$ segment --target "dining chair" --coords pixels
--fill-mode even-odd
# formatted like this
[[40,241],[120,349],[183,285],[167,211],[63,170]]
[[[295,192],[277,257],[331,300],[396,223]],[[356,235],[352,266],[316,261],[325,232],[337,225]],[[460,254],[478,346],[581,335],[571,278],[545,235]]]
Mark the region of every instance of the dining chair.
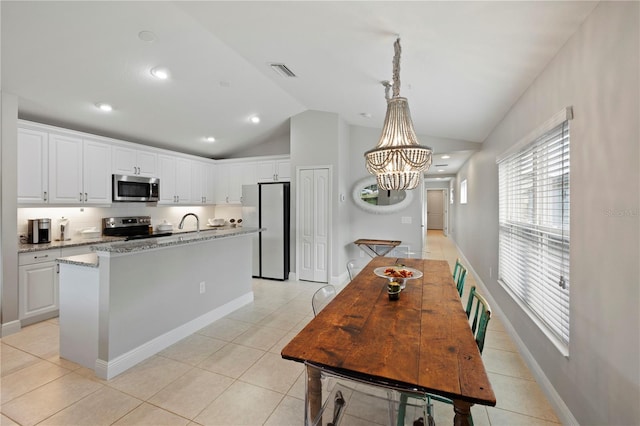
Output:
[[336,288],[332,285],[325,285],[317,290],[312,297],[312,307],[315,317],[336,295]]
[[457,280],[455,280],[457,290],[460,297],[462,297],[463,292],[464,288],[467,271],[465,267],[461,264],[459,264],[458,267],[458,275]]
[[457,277],[460,269],[461,263],[460,258],[457,258],[456,261],[454,268],[453,274],[453,278],[454,282],[457,282]]
[[[480,353],[482,354],[485,342],[487,326],[491,317],[491,310],[489,305],[485,298],[477,293],[476,286],[472,286],[470,290],[465,312],[470,322],[470,327]],[[423,395],[410,393],[401,393],[400,398],[400,405],[398,419],[398,426],[404,425],[404,418],[399,417],[403,404],[408,402],[408,398],[421,399],[426,400],[426,406],[430,422],[432,420],[433,410],[433,405],[432,401],[437,401],[453,405],[453,400],[437,395],[428,393]],[[469,424],[473,426],[473,418],[469,413]]]
[[347,263],[347,269],[349,276],[349,280],[351,281],[362,269],[362,267],[359,262],[355,259],[350,259]]
[[310,418],[308,396],[305,392],[305,424],[314,426],[327,425],[339,425],[344,414],[358,417],[360,421],[378,424],[386,424],[393,426],[399,425],[398,417],[402,408],[403,420],[407,412],[412,417],[419,418],[414,424],[424,424],[424,418],[428,418],[424,399],[417,399],[411,403],[405,400],[403,406],[395,395],[405,389],[391,385],[385,386],[371,383],[363,379],[347,376],[338,371],[306,361],[304,365],[313,367],[320,371],[321,377],[334,379],[334,384],[326,389],[329,393],[315,418]]

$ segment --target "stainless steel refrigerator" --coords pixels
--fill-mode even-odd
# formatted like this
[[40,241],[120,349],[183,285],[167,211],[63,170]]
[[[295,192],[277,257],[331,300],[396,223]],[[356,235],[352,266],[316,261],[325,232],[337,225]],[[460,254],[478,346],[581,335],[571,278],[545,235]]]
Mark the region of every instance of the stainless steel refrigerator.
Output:
[[254,234],[253,247],[253,268],[252,275],[256,277],[280,280],[288,280],[290,261],[290,186],[288,182],[262,183],[255,185],[243,185],[242,190],[242,210],[243,226],[266,228],[263,232]]

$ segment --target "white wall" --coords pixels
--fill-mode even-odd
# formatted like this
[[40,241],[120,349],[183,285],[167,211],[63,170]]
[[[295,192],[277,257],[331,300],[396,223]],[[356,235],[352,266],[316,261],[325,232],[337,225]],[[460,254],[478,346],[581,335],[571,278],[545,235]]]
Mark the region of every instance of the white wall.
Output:
[[[369,150],[374,148],[380,137],[381,130],[356,126],[352,126],[349,144],[349,156],[350,162],[348,182],[347,203],[349,213],[348,218],[348,227],[350,235],[347,247],[349,258],[357,258],[365,256],[365,261],[369,258],[352,242],[360,238],[373,239],[400,240],[402,244],[410,246],[410,251],[418,253],[422,251],[422,207],[420,193],[422,189],[422,185],[415,189],[412,203],[403,211],[383,215],[370,213],[359,208],[351,197],[354,185],[360,180],[367,177],[372,177],[366,169],[364,153]],[[403,217],[410,217],[411,224],[401,223]]]
[[1,297],[0,322],[2,326],[0,334],[8,334],[19,329],[17,322],[18,318],[18,294],[17,245],[17,239],[12,237],[16,235],[16,215],[17,187],[15,183],[17,179],[17,164],[15,160],[17,156],[17,128],[18,98],[14,95],[0,92],[1,96],[1,134],[0,157],[1,163],[0,174],[0,234],[2,238],[0,242],[1,272],[0,291]]
[[[639,39],[640,5],[636,2],[601,2],[579,30],[566,44],[485,141],[483,150],[473,156],[460,172],[455,185],[465,178],[468,182],[468,205],[456,205],[455,240],[537,364],[560,397],[571,413],[560,411],[561,420],[568,422],[572,414],[580,424],[640,425],[640,293],[638,284],[640,251],[639,242],[640,231],[639,116]],[[569,358],[562,356],[496,281],[498,257],[498,201],[496,156],[504,151],[513,143],[566,106],[573,106],[575,118],[570,124],[571,138],[571,291],[570,314],[571,321]]]

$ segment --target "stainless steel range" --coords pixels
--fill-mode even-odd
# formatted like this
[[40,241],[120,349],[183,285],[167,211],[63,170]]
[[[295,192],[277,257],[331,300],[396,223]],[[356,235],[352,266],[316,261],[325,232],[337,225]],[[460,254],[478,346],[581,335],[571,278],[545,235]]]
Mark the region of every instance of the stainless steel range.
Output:
[[103,218],[103,235],[108,236],[124,236],[128,240],[151,238],[172,235],[172,232],[164,232],[150,233],[151,217],[149,216],[133,216],[129,217],[113,217]]

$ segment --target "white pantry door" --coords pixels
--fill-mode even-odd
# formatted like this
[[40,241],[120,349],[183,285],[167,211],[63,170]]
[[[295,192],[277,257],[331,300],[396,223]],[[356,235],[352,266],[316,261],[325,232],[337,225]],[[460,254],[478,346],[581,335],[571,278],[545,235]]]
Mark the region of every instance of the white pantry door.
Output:
[[444,215],[445,195],[443,190],[427,190],[427,229],[438,230],[444,230]]
[[298,209],[299,218],[298,241],[296,245],[298,249],[298,279],[302,280],[320,282],[328,282],[328,239],[329,231],[328,227],[329,219],[329,169],[325,168],[307,169],[300,170],[298,185]]

